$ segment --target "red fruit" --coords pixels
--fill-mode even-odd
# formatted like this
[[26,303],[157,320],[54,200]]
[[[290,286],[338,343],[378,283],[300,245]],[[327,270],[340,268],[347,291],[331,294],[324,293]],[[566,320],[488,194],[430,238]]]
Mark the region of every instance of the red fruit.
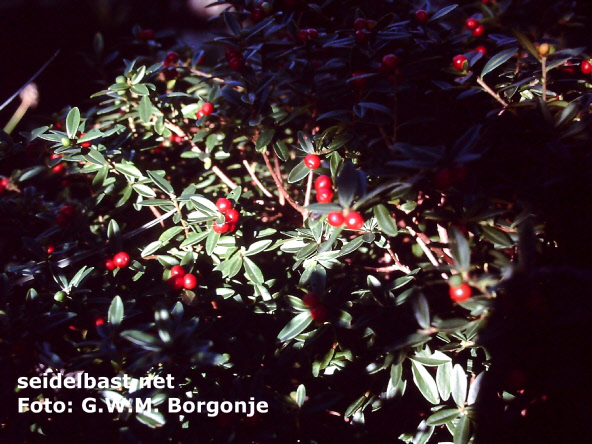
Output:
[[180,265],[176,265],[170,268],[170,275],[171,277],[176,276],[180,276],[182,277],[186,275],[184,268]]
[[453,59],[452,61],[453,67],[459,71],[463,71],[468,67],[468,63],[467,58],[463,55],[456,55]]
[[256,23],[260,22],[264,17],[264,15],[265,15],[263,10],[258,8],[255,8],[255,9],[251,11],[250,16],[251,20]]
[[326,307],[322,305],[319,305],[311,309],[310,313],[313,320],[319,323],[324,323],[327,317],[327,311]]
[[362,44],[364,44],[368,42],[369,40],[369,35],[367,31],[363,30],[357,30],[355,33],[355,38],[357,43]]
[[302,297],[302,301],[306,307],[311,308],[317,307],[320,303],[320,298],[318,294],[314,292],[310,292],[308,293]]
[[60,225],[61,226],[65,225],[69,222],[70,218],[69,218],[63,214],[62,215],[61,213],[57,215],[55,219],[56,224]]
[[307,154],[304,159],[304,163],[306,167],[312,170],[314,170],[320,167],[321,161],[318,155],[314,154]]
[[478,25],[472,32],[473,36],[478,37],[482,35],[483,35],[484,31],[484,27],[482,25]]
[[327,217],[327,220],[330,225],[336,227],[342,226],[345,221],[345,219],[344,215],[340,212],[330,212]]
[[354,84],[353,85],[357,88],[363,88],[366,84],[367,79],[365,78],[360,78],[358,79],[356,78],[361,76],[366,75],[366,73],[361,71],[356,71],[352,73],[352,79],[356,79],[351,82]]
[[237,223],[240,217],[240,213],[235,209],[230,209],[226,211],[225,216],[225,221],[228,223]]
[[114,270],[116,267],[115,263],[114,263],[113,259],[109,258],[105,258],[104,264],[106,269],[110,271]]
[[212,103],[210,102],[206,102],[202,105],[201,110],[204,115],[210,115],[213,113],[214,109],[214,107]]
[[398,65],[399,60],[397,56],[393,54],[387,54],[382,58],[382,62],[381,65],[386,69],[390,71],[394,70]]
[[232,203],[229,199],[225,198],[219,198],[216,202],[216,206],[219,212],[224,214],[225,213],[233,207]]
[[449,292],[450,298],[454,301],[458,302],[462,302],[468,300],[471,296],[472,291],[470,287],[467,283],[464,283],[459,286],[449,288]]
[[55,250],[55,249],[54,245],[50,244],[48,246],[47,244],[46,250],[47,254],[52,254]]
[[228,223],[228,232],[231,233],[235,231],[237,226],[237,224],[233,222],[232,223]]
[[167,283],[172,289],[177,291],[182,289],[184,286],[184,277],[182,276],[173,276],[168,279]]
[[429,17],[428,13],[426,11],[422,10],[419,10],[415,12],[415,19],[418,24],[423,25],[428,22]]
[[[92,143],[91,141],[86,141],[84,142],[80,142],[79,145],[85,148],[91,147]],[[79,137],[81,138],[87,133],[81,133]]]
[[345,218],[345,223],[346,227],[351,229],[358,230],[363,227],[364,223],[364,220],[361,214],[355,211],[351,211]]
[[315,181],[314,186],[316,191],[318,191],[322,189],[331,189],[332,187],[332,181],[330,177],[326,175],[320,175]]
[[113,261],[116,267],[119,268],[124,268],[128,265],[130,260],[130,256],[125,252],[119,252],[113,257]]
[[61,164],[56,165],[53,167],[52,168],[52,172],[56,174],[61,174],[65,171],[66,167],[65,166],[63,163],[59,163]]
[[185,289],[190,289],[188,290],[195,288],[197,284],[197,280],[194,274],[186,274],[183,278],[183,285]]
[[475,48],[474,51],[479,52],[485,56],[486,54],[487,56],[487,48],[484,46],[479,46]]
[[98,327],[104,324],[105,322],[104,318],[100,317],[95,320],[95,326]]
[[201,109],[196,112],[196,117],[197,119],[201,119],[205,115],[203,111],[203,109]]
[[244,63],[242,59],[242,58],[237,57],[233,57],[228,61],[230,69],[237,71],[241,69],[243,67]]
[[433,180],[434,186],[438,189],[442,190],[446,190],[452,186],[453,182],[452,174],[451,170],[447,168],[443,168],[434,174]]
[[582,73],[587,75],[588,74],[592,73],[592,64],[587,60],[583,60],[580,66],[580,68]]
[[4,192],[8,186],[10,182],[10,179],[4,177],[0,179],[0,194]]
[[152,29],[145,29],[147,30],[143,30],[138,33],[138,38],[142,40],[150,40],[154,38],[154,33]]
[[71,205],[65,205],[60,208],[59,212],[69,218],[74,216],[75,214],[75,208]]
[[221,224],[217,222],[215,222],[212,227],[214,232],[221,234],[223,234],[229,231],[229,224],[225,222]]
[[477,19],[473,18],[470,18],[465,21],[465,26],[467,29],[472,31],[473,30],[479,26],[479,22]]
[[318,191],[317,192],[316,198],[319,203],[331,203],[333,196],[333,191],[330,189],[322,189]]
[[354,22],[354,29],[358,30],[362,30],[367,29],[367,20],[363,18],[359,17],[361,18],[357,18]]
[[179,60],[179,55],[175,52],[169,52],[166,56],[164,60],[164,65],[166,66],[170,66],[176,64]]
[[307,31],[308,30],[300,30],[297,34],[297,39],[301,41],[306,41],[309,39],[309,35]]
[[316,40],[318,37],[318,32],[316,29],[312,28],[310,29],[307,30],[307,31],[309,39]]

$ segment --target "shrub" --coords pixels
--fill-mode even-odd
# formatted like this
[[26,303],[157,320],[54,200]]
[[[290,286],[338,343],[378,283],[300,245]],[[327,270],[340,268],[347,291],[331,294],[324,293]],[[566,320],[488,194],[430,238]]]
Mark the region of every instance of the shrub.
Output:
[[[555,340],[544,328],[564,329],[568,321],[587,346],[590,302],[581,296],[560,305],[551,291],[565,274],[581,292],[588,288],[586,271],[550,272],[557,266],[584,266],[573,253],[590,223],[589,193],[590,79],[585,48],[562,46],[559,14],[546,35],[513,18],[526,7],[536,11],[540,2],[469,2],[418,7],[409,2],[311,2],[283,0],[259,3],[232,1],[217,20],[227,28],[205,45],[162,47],[158,34],[135,28],[130,54],[112,74],[115,80],[93,96],[93,105],[81,112],[77,106],[56,114],[49,123],[14,140],[2,133],[2,218],[4,267],[2,306],[3,390],[3,422],[10,437],[82,438],[99,426],[108,438],[135,441],[239,441],[374,442],[443,440],[464,443],[496,434],[488,409],[517,431],[503,436],[518,443],[532,431],[526,410],[539,408],[556,389],[554,360],[537,367],[537,353]],[[17,388],[17,377],[41,375],[51,370],[69,374],[82,371],[94,377],[173,377],[174,387],[85,390]],[[171,413],[166,399],[186,401],[267,401],[270,411],[256,416]],[[81,411],[81,398],[150,400],[159,411],[92,414]],[[72,401],[72,414],[16,412],[17,398]],[[468,17],[477,20],[480,32],[464,27]],[[523,327],[532,343],[517,340]],[[564,416],[555,427],[573,426]],[[552,2],[561,13],[569,2]],[[581,380],[582,396],[590,391]]]

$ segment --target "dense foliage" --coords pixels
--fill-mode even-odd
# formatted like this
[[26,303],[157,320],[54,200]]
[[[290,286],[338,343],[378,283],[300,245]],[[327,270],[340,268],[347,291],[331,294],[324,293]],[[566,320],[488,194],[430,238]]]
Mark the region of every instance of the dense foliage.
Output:
[[[589,259],[577,254],[590,244],[590,123],[590,66],[587,48],[565,43],[570,29],[587,24],[572,2],[552,2],[541,17],[540,2],[502,0],[428,3],[276,0],[256,3],[248,0],[216,2],[229,7],[217,19],[224,30],[200,47],[162,46],[159,32],[138,28],[114,53],[105,49],[100,34],[94,41],[100,72],[113,79],[94,95],[93,105],[58,111],[44,126],[16,137],[1,133],[0,229],[3,266],[0,312],[3,405],[0,409],[5,436],[32,442],[79,440],[100,429],[101,439],[131,442],[439,442],[540,442],[569,434],[569,442],[584,442],[590,390],[586,377],[591,316]],[[80,371],[96,376],[173,376],[175,389],[101,390],[16,389],[18,377],[40,375],[52,369],[65,374]],[[168,413],[165,398],[232,401],[252,398],[269,402],[269,413],[254,416]],[[152,399],[158,413],[87,414],[79,410],[80,398]],[[16,413],[17,398],[75,401],[72,414]]]

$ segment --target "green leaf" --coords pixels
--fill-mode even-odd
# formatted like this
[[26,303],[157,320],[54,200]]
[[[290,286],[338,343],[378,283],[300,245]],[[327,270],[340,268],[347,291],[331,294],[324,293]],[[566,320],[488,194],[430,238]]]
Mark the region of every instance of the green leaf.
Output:
[[345,162],[341,171],[337,178],[336,183],[339,194],[339,201],[342,206],[346,208],[350,207],[356,192],[358,179],[355,167],[351,161]]
[[298,407],[302,407],[305,401],[306,397],[306,389],[304,385],[305,384],[300,384],[297,389],[296,394],[296,403]]
[[168,229],[160,235],[159,239],[158,240],[163,244],[167,243],[168,241],[176,236],[184,230],[183,227],[179,226],[175,226]]
[[436,377],[437,385],[439,393],[443,401],[447,401],[450,396],[451,390],[451,379],[453,370],[453,366],[451,360],[443,365],[439,366],[437,370]]
[[118,327],[122,321],[124,316],[124,306],[121,297],[117,295],[113,299],[110,305],[108,312],[108,323],[114,326],[114,327]]
[[492,71],[507,61],[517,52],[518,48],[514,47],[502,51],[497,54],[490,59],[486,64],[483,69],[481,73],[481,77]]
[[505,248],[509,248],[513,247],[514,243],[510,237],[504,232],[496,228],[484,225],[480,227],[483,230],[485,237],[489,240],[495,245],[499,245]]
[[75,138],[80,124],[80,112],[78,108],[74,106],[69,112],[66,118],[66,129],[68,136],[68,138],[73,139]]
[[416,385],[422,394],[430,403],[434,404],[438,404],[440,400],[436,383],[430,373],[421,365],[412,360],[412,367],[413,379]]
[[289,175],[288,180],[289,183],[293,183],[298,182],[307,177],[311,170],[307,168],[303,161],[297,164],[291,171]]
[[374,214],[382,231],[389,236],[394,237],[398,235],[398,229],[395,221],[388,210],[385,205],[380,204],[373,207]]
[[150,122],[152,115],[152,104],[150,99],[148,95],[144,95],[140,101],[138,109],[139,116],[143,123],[147,124]]
[[315,153],[315,149],[312,140],[311,136],[310,136],[305,133],[301,131],[299,131],[297,135],[298,136],[298,140],[301,147],[307,154],[310,154]]
[[158,351],[161,349],[161,344],[160,340],[151,335],[139,330],[127,330],[121,333],[121,335],[123,338],[147,350]]
[[464,369],[458,364],[456,364],[453,369],[451,381],[451,390],[452,396],[454,400],[459,407],[463,407],[465,403],[467,395],[467,378]]
[[84,156],[89,162],[102,166],[106,165],[106,161],[104,157],[101,152],[100,152],[94,148],[90,147],[88,154]]
[[287,161],[289,159],[290,155],[289,151],[286,145],[283,141],[277,140],[274,144],[274,150],[279,159],[283,161]]
[[342,247],[340,253],[340,257],[351,253],[358,249],[364,242],[364,240],[363,236],[358,236],[348,243]]
[[133,187],[136,192],[140,195],[144,197],[148,197],[153,198],[151,197],[156,197],[156,195],[155,191],[151,188],[145,185],[141,184],[133,184]]
[[131,164],[116,163],[115,165],[114,163],[114,168],[121,173],[122,173],[128,176],[139,179],[143,177],[142,173],[141,172],[138,168]]
[[253,282],[257,284],[262,284],[264,281],[263,275],[260,269],[250,258],[244,257],[243,262],[245,273],[248,279]]
[[441,425],[446,423],[458,417],[461,411],[457,408],[454,409],[446,409],[440,410],[433,414],[427,418],[427,425],[434,426]]
[[208,199],[202,196],[191,196],[190,200],[196,207],[207,214],[214,215],[218,215],[218,210],[215,204]]
[[426,329],[430,327],[430,315],[429,306],[427,300],[423,294],[419,293],[416,298],[413,299],[413,308],[415,317],[417,321],[421,328]]
[[180,246],[180,248],[181,248],[192,245],[201,241],[207,237],[209,233],[206,231],[199,233],[190,233],[188,238],[183,241]]
[[150,177],[156,186],[170,195],[174,195],[174,191],[172,187],[168,181],[161,176],[152,171],[147,171],[148,176]]
[[457,423],[454,431],[453,440],[453,444],[467,444],[469,440],[470,434],[470,419],[466,416],[462,416]]
[[155,241],[148,244],[141,253],[141,257],[146,257],[150,255],[159,249],[163,244],[159,241]]
[[325,214],[327,214],[331,212],[341,212],[342,209],[340,205],[334,204],[326,204],[312,203],[304,208],[314,213]]
[[534,58],[538,60],[540,59],[540,56],[536,48],[530,40],[530,39],[520,32],[515,30],[514,29],[514,34],[522,46],[529,51]]
[[146,410],[142,411],[136,412],[136,419],[143,424],[151,428],[156,428],[161,427],[166,424],[166,419],[162,413],[153,410],[151,411]]
[[451,252],[455,261],[456,265],[460,271],[469,271],[470,267],[470,256],[471,252],[467,241],[463,234],[456,227],[452,227],[449,231],[449,237],[451,245]]
[[458,6],[457,4],[453,4],[453,5],[448,6],[441,9],[434,14],[432,16],[429,20],[429,22],[431,22],[437,20],[446,15],[456,8]]
[[112,218],[109,222],[107,230],[107,235],[108,239],[112,242],[114,242],[119,238],[120,234],[120,228],[116,220]]
[[307,328],[312,322],[312,318],[308,310],[301,313],[296,316],[279,332],[278,337],[279,342],[286,342],[292,339],[297,336]]
[[368,398],[363,395],[357,399],[349,405],[345,411],[344,416],[344,418],[348,418],[350,417],[358,411],[364,404],[367,400]]
[[206,253],[210,256],[212,255],[213,251],[217,244],[220,238],[220,234],[215,232],[212,229],[208,235],[207,239],[206,240]]
[[233,13],[232,13],[228,11],[224,11],[222,14],[225,22],[227,26],[232,32],[235,35],[239,35],[241,31],[240,25]]
[[254,255],[266,249],[273,241],[271,240],[260,240],[262,241],[253,242],[255,243],[251,244],[247,250],[244,255],[249,256]]
[[272,140],[275,134],[275,129],[273,129],[267,128],[269,129],[264,129],[260,134],[256,142],[256,150],[259,152],[265,152],[267,147]]

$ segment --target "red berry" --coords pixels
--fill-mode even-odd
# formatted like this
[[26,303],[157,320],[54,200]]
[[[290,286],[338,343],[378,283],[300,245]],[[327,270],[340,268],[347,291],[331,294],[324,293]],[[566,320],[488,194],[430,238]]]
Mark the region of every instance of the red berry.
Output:
[[225,221],[228,223],[237,223],[240,217],[240,213],[235,209],[230,209],[226,211],[225,216]]
[[304,163],[306,167],[312,170],[316,169],[320,167],[321,161],[318,155],[314,154],[308,154],[304,159]]
[[316,191],[318,191],[322,189],[331,189],[332,187],[332,181],[330,177],[326,175],[320,175],[315,181],[314,186]]
[[368,42],[369,40],[369,35],[367,31],[363,30],[357,30],[355,33],[355,38],[357,43],[362,44],[364,44]]
[[4,192],[10,183],[10,179],[4,177],[0,179],[0,194]]
[[474,29],[472,31],[473,36],[478,37],[482,35],[483,35],[484,31],[484,27],[481,25],[479,25]]
[[179,60],[179,55],[175,52],[169,52],[166,56],[164,60],[164,65],[166,66],[170,66],[176,64]]
[[307,31],[309,39],[316,40],[318,37],[318,32],[316,29],[312,28],[310,29],[307,30]]
[[102,325],[104,325],[105,321],[104,318],[100,317],[95,320],[95,326],[98,327]]
[[340,212],[330,212],[327,217],[327,220],[330,225],[336,227],[342,226],[345,221],[345,219],[344,215]]
[[197,119],[201,119],[205,115],[203,111],[203,109],[201,109],[196,112],[196,117]]
[[237,71],[241,69],[243,67],[244,63],[241,57],[233,57],[228,61],[230,69]]
[[487,56],[487,49],[486,47],[481,45],[475,48],[474,51],[479,52],[485,56],[486,54]]
[[201,110],[204,115],[210,115],[213,113],[214,109],[214,107],[212,103],[210,102],[206,102],[202,105]]
[[473,30],[479,26],[479,22],[477,19],[473,18],[470,18],[465,21],[465,26],[467,29],[472,31]]
[[231,47],[232,48],[228,48],[225,52],[225,56],[228,62],[229,60],[233,58],[240,57],[240,52],[238,49]]
[[308,293],[302,297],[302,301],[306,307],[311,308],[317,307],[320,303],[320,298],[318,294],[314,292],[310,292]]
[[452,63],[454,68],[458,70],[459,71],[464,71],[468,66],[468,62],[467,58],[463,55],[456,55],[453,59]]
[[197,280],[194,274],[186,274],[183,278],[183,285],[185,289],[190,289],[188,290],[195,288],[197,284]]
[[419,10],[415,12],[415,20],[416,20],[418,24],[423,25],[428,22],[429,17],[428,13],[426,11],[422,10]]
[[130,256],[125,252],[119,252],[113,257],[113,261],[116,267],[120,268],[124,268],[128,265],[130,260]]
[[115,263],[114,263],[113,259],[109,258],[105,258],[104,264],[106,269],[110,271],[114,270],[116,267]]
[[363,88],[366,84],[367,79],[365,78],[356,78],[358,77],[366,75],[366,73],[361,71],[356,71],[352,73],[352,79],[356,79],[352,81],[353,85],[358,88]]
[[364,220],[361,214],[355,211],[351,211],[345,218],[345,223],[346,227],[351,229],[358,230],[363,227],[364,224]]
[[382,59],[382,66],[391,71],[398,67],[398,61],[399,63],[398,57],[394,54],[386,54]]
[[[90,141],[84,141],[86,142],[81,142],[78,144],[82,147],[87,148],[91,146],[92,144],[92,142]],[[79,137],[81,138],[87,133],[81,133]]]
[[318,191],[317,192],[316,198],[319,203],[331,203],[333,196],[333,191],[330,189],[322,189]]
[[54,245],[50,244],[48,246],[47,244],[46,250],[47,254],[52,254],[55,250],[55,249]]
[[221,224],[217,222],[215,222],[212,227],[214,232],[221,234],[223,234],[229,231],[229,224],[225,222]]
[[237,224],[233,222],[229,223],[228,224],[228,232],[231,233],[235,231],[237,226]]
[[225,198],[219,198],[216,202],[216,206],[219,212],[225,214],[228,210],[232,209],[233,205],[231,201],[229,199]]
[[308,30],[300,30],[297,34],[297,39],[301,41],[306,41],[309,39],[309,35],[307,31]]
[[184,268],[180,265],[176,265],[170,268],[170,276],[180,276],[182,277],[186,275]]
[[452,186],[453,182],[452,174],[451,170],[447,168],[443,168],[434,174],[433,180],[434,186],[438,189],[442,190],[446,190]]
[[465,301],[471,297],[472,291],[470,287],[467,283],[464,283],[459,286],[449,288],[449,293],[450,297],[453,301],[460,302]]
[[138,38],[144,40],[150,40],[154,38],[154,33],[152,29],[145,29],[147,30],[143,30],[138,33]]
[[361,18],[357,18],[354,22],[354,29],[357,30],[362,30],[367,29],[367,20],[363,18],[359,17]]
[[592,64],[587,60],[583,60],[580,66],[580,68],[582,73],[587,75],[588,74],[592,73]]
[[184,286],[184,277],[182,276],[173,276],[168,279],[167,283],[172,289],[177,291],[182,289]]
[[61,164],[56,165],[53,167],[52,168],[52,172],[56,174],[61,174],[65,171],[66,167],[65,166],[63,163],[59,163]]
[[311,316],[313,320],[319,323],[324,323],[327,317],[327,311],[326,307],[322,305],[319,305],[311,309]]
[[74,216],[75,214],[75,208],[71,205],[65,205],[60,208],[59,212],[69,218]]

